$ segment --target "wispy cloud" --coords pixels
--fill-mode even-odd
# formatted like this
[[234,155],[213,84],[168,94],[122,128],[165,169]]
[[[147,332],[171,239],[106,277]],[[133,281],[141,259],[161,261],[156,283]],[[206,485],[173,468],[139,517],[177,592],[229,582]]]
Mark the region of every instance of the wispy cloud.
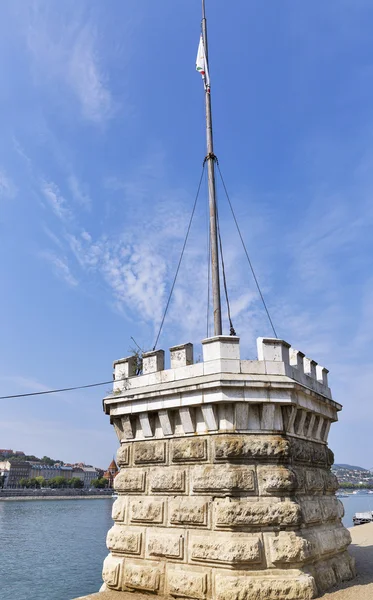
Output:
[[80,205],[86,209],[91,209],[92,201],[87,191],[83,187],[78,178],[74,175],[70,175],[68,178],[68,182],[69,188],[75,201]]
[[11,179],[6,174],[4,170],[0,169],[0,198],[11,199],[15,197],[17,193],[17,189],[15,185]]
[[61,193],[60,190],[56,184],[52,182],[42,181],[41,184],[41,190],[44,197],[47,201],[50,207],[58,218],[62,220],[66,220],[71,219],[72,215],[71,211],[66,200]]
[[65,281],[69,286],[74,287],[78,286],[79,282],[74,276],[71,271],[66,257],[62,257],[52,252],[45,251],[45,252],[40,253],[40,257],[46,261],[51,265],[56,276]]
[[33,61],[33,69],[35,80],[38,85],[44,85],[46,81],[56,79],[66,87],[64,91],[74,95],[79,104],[81,117],[89,121],[101,125],[114,116],[117,106],[110,89],[108,72],[105,68],[104,49],[99,46],[97,35],[97,17],[89,2],[78,5],[72,2],[67,2],[60,6],[57,12],[47,2],[38,0],[33,3],[26,20],[24,14],[18,11],[17,15],[18,21],[24,30],[28,48]]
[[97,49],[95,47],[95,37],[91,27],[87,25],[80,30],[73,47],[72,53],[68,68],[67,78],[72,88],[75,92],[80,102],[83,116],[87,119],[97,123],[101,123],[111,118],[115,112],[115,106],[109,86],[108,79],[101,66]]

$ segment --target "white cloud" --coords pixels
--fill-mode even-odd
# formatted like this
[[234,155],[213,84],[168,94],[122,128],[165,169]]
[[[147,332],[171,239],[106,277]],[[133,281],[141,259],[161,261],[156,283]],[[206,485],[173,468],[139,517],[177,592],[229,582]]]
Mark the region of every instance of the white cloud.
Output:
[[68,184],[73,197],[76,202],[85,208],[88,209],[91,207],[92,201],[89,195],[75,175],[70,175],[68,178]]
[[42,258],[52,265],[54,273],[56,274],[56,276],[65,281],[68,285],[72,287],[76,287],[79,283],[77,279],[72,274],[66,258],[57,255],[51,252],[45,251],[40,254],[41,258]]
[[111,118],[115,112],[114,108],[114,104],[106,76],[100,65],[100,61],[97,50],[95,48],[95,42],[92,30],[89,26],[84,26],[80,31],[75,41],[68,67],[67,78],[72,88],[75,92],[80,102],[83,116],[87,119],[97,123],[101,123]]
[[91,7],[90,3],[83,2],[78,5],[74,2],[63,2],[57,10],[44,0],[35,0],[29,11],[15,11],[17,19],[23,31],[32,60],[32,68],[35,81],[38,85],[45,85],[46,81],[56,79],[66,87],[63,91],[72,93],[78,101],[82,118],[101,125],[115,114],[116,105],[112,96],[104,63],[105,47],[101,49],[96,35],[98,14]]
[[41,185],[41,189],[44,197],[48,202],[49,205],[57,217],[62,220],[66,220],[71,219],[72,215],[70,208],[69,209],[66,199],[62,195],[57,185],[52,182],[42,181]]
[[0,198],[11,199],[15,197],[17,193],[17,189],[15,185],[10,178],[6,175],[5,171],[0,169]]

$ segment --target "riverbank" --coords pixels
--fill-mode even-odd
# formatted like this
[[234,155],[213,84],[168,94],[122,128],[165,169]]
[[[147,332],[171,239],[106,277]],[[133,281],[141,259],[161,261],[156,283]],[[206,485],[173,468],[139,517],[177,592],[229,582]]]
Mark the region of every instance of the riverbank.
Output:
[[[356,562],[357,576],[353,581],[347,582],[327,593],[321,596],[321,600],[372,600],[373,596],[373,523],[351,528],[352,543],[349,549],[350,554],[355,557]],[[139,593],[103,592],[79,598],[76,600],[144,600],[149,597]]]
[[8,502],[21,501],[37,501],[44,500],[48,501],[65,500],[99,500],[111,498],[111,495],[80,496],[62,496],[57,495],[53,496],[35,496],[13,497],[0,498],[0,501]]
[[28,489],[4,489],[0,490],[0,502],[3,501],[53,500],[61,500],[94,499],[110,498],[113,492],[112,490],[93,490],[71,489],[38,489],[34,490]]

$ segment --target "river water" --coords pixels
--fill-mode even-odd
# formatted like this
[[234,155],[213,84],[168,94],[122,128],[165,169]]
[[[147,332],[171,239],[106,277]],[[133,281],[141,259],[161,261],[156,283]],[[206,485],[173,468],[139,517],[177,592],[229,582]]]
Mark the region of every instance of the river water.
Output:
[[109,498],[92,500],[14,501],[0,501],[0,600],[67,600],[98,591],[102,583],[101,574],[103,561],[108,552],[105,545],[107,531],[112,526],[111,511],[113,500]]
[[[90,500],[20,501],[0,502],[0,568],[1,572],[0,591],[0,600],[70,600],[99,590],[102,582],[101,577],[102,563],[108,552],[105,545],[107,531],[112,526],[111,511],[113,500],[109,498]],[[343,520],[346,527],[351,527],[354,513],[373,510],[373,495],[365,495],[361,494],[342,499],[346,513]]]

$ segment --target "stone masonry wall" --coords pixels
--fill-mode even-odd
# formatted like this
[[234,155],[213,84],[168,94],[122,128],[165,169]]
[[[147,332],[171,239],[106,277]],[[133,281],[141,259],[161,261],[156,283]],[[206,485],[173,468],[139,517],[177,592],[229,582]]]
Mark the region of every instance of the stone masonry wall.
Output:
[[[310,600],[337,583],[354,577],[354,565],[347,551],[351,534],[342,526],[343,505],[335,496],[338,483],[330,468],[334,458],[326,443],[327,415],[334,421],[337,405],[330,399],[307,389],[292,390],[291,404],[284,393],[280,402],[275,403],[288,375],[278,375],[268,381],[268,374],[258,377],[268,388],[261,405],[236,400],[232,391],[231,402],[204,405],[201,390],[186,390],[184,407],[180,391],[179,408],[165,408],[158,399],[163,387],[150,388],[146,413],[125,412],[130,402],[138,401],[139,389],[122,388],[122,398],[110,399],[109,410],[121,442],[117,457],[120,471],[114,482],[118,497],[113,506],[114,525],[108,533],[107,542],[110,553],[104,563],[103,576],[106,588],[124,591],[140,591],[179,598],[202,600]],[[230,375],[229,389],[239,386],[240,374]],[[299,396],[306,394],[310,395],[306,411]],[[255,381],[250,379],[247,388],[255,390]],[[267,402],[270,388],[273,393],[272,402]],[[162,409],[167,417],[161,424]],[[123,412],[118,424],[118,408]],[[205,379],[201,384],[212,384]]]

